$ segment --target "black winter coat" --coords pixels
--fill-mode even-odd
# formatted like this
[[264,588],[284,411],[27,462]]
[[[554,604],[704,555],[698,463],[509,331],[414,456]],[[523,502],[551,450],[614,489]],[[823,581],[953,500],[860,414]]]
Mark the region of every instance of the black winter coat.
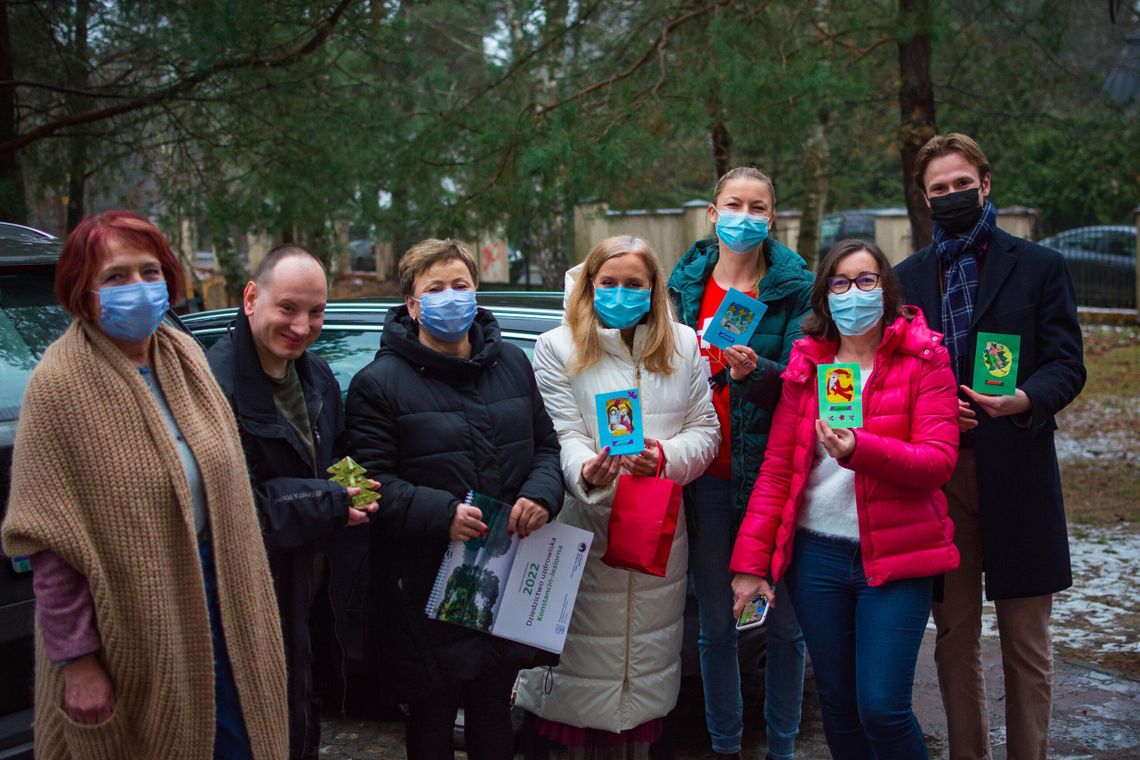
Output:
[[[1058,428],[1054,416],[1077,396],[1086,381],[1082,336],[1077,317],[1075,293],[1065,261],[1059,253],[1000,231],[995,229],[984,258],[968,342],[971,353],[964,362],[960,383],[968,385],[973,377],[976,336],[979,331],[1020,335],[1017,387],[1028,395],[1033,406],[1027,428],[1018,425],[1009,417],[993,418],[975,407],[979,426],[972,431],[976,456],[987,599],[1000,599],[1044,595],[1062,590],[1073,584],[1061,485],[1053,433]],[[935,247],[928,246],[894,267],[905,291],[905,303],[921,307],[932,329],[941,332],[941,293],[939,264]]]
[[207,361],[233,409],[244,450],[263,538],[273,576],[284,639],[289,693],[291,756],[299,756],[301,748],[318,736],[319,726],[312,726],[306,714],[312,691],[310,624],[311,606],[320,579],[314,577],[314,564],[327,539],[346,523],[349,500],[345,488],[328,480],[326,468],[335,462],[334,446],[344,426],[340,388],[326,361],[309,351],[294,362],[303,388],[313,435],[315,462],[310,457],[300,437],[275,404],[271,383],[261,367],[246,315],[240,310],[228,334],[207,351]]
[[461,359],[434,351],[419,342],[417,326],[403,305],[388,312],[377,357],[351,380],[346,407],[346,447],[382,486],[380,508],[371,525],[371,576],[367,637],[381,671],[391,677],[402,699],[415,700],[429,690],[441,671],[454,678],[470,678],[497,660],[509,667],[528,667],[548,661],[549,654],[465,628],[428,619],[423,612],[449,539],[450,526],[458,502],[472,489],[509,503],[522,496],[544,504],[556,516],[563,499],[558,438],[537,387],[532,368],[522,349],[502,341],[499,325],[491,313],[480,308],[468,336],[472,345],[471,359]]

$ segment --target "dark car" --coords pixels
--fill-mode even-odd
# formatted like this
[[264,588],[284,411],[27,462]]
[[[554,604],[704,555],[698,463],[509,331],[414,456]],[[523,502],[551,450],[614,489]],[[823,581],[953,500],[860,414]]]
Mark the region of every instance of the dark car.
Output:
[[820,223],[819,249],[818,254],[820,261],[838,241],[849,239],[875,240],[875,221],[878,211],[874,209],[855,209],[830,212],[824,215]]
[[[388,309],[403,303],[400,299],[363,299],[328,303],[322,334],[311,348],[328,361],[344,394],[354,374],[370,362],[378,349],[385,315]],[[362,531],[345,530],[338,534],[332,554],[333,575],[331,592],[335,618],[336,637],[348,661],[345,671],[351,686],[355,676],[365,673],[367,662],[362,622],[368,581],[367,534]],[[539,335],[562,324],[563,294],[553,292],[501,292],[479,291],[478,303],[493,312],[500,324],[506,340],[520,346],[531,358]],[[746,689],[758,689],[766,640],[764,627],[743,632],[740,653],[741,670]],[[235,313],[234,308],[183,316],[182,321],[207,348],[224,335]],[[691,593],[686,604],[682,660],[685,675],[698,675],[696,602]],[[376,699],[373,687],[366,692]]]
[[1104,225],[1077,228],[1065,231],[1041,240],[1038,244],[1059,251],[1066,259],[1076,289],[1078,305],[1085,306],[1132,309],[1136,307],[1136,276],[1137,228],[1129,225]]
[[[0,223],[0,521],[6,512],[10,483],[11,459],[22,396],[28,379],[43,352],[68,326],[70,318],[57,303],[53,292],[55,267],[61,242],[48,234],[14,224]],[[32,716],[34,667],[34,604],[30,565],[26,557],[9,557],[0,553],[0,663],[0,758],[32,757]]]

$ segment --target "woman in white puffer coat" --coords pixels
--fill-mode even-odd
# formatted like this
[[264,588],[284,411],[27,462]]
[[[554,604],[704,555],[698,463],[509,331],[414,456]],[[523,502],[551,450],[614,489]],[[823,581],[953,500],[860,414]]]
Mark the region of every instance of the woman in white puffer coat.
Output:
[[[538,715],[538,732],[561,745],[649,743],[659,736],[665,715],[674,707],[679,689],[683,607],[686,593],[687,543],[682,509],[664,578],[609,567],[600,562],[608,543],[608,522],[619,473],[654,475],[659,456],[665,456],[665,476],[683,485],[699,477],[718,451],[720,432],[694,331],[672,319],[664,278],[654,254],[644,240],[624,235],[598,243],[584,263],[568,272],[566,323],[540,336],[534,357],[539,388],[559,435],[566,499],[558,520],[590,530],[595,535],[559,666],[549,673],[543,668],[521,673],[516,704]],[[595,395],[632,388],[639,388],[646,448],[636,456],[610,456],[600,445]]]

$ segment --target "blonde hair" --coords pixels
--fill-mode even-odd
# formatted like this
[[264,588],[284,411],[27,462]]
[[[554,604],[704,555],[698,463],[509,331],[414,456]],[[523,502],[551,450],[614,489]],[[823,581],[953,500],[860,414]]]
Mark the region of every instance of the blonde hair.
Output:
[[766,185],[770,192],[772,208],[775,208],[776,196],[773,182],[768,176],[755,167],[747,166],[741,166],[729,170],[719,179],[714,188],[713,197],[713,204],[715,205],[726,183],[735,179],[750,179],[758,181]]
[[479,280],[479,268],[470,251],[456,240],[450,239],[426,239],[415,244],[404,253],[399,262],[398,271],[402,295],[408,297],[413,295],[415,279],[436,264],[458,259],[464,262],[472,277],[472,284],[477,288]]
[[651,299],[646,326],[649,332],[641,361],[649,371],[669,375],[676,370],[673,359],[677,352],[672,313],[661,268],[653,251],[645,240],[630,235],[607,238],[595,246],[586,258],[580,274],[568,299],[566,320],[571,330],[577,355],[569,368],[569,374],[574,375],[590,367],[600,360],[602,352],[599,330],[605,327],[594,309],[594,280],[602,266],[611,259],[628,254],[635,254],[641,257],[649,271],[651,287]]

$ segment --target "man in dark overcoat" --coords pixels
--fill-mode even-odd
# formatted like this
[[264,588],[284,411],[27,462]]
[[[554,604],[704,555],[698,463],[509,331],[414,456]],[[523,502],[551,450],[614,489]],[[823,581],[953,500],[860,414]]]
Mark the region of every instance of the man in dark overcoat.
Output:
[[[1050,625],[1052,595],[1072,585],[1065,515],[1054,437],[1056,414],[1079,394],[1086,377],[1074,289],[1064,258],[1058,253],[997,229],[995,208],[987,199],[991,189],[990,164],[978,144],[966,135],[953,133],[934,137],[919,152],[915,176],[933,216],[933,242],[895,267],[909,303],[921,308],[933,329],[942,331],[960,387],[960,455],[956,471],[945,488],[961,557],[961,567],[945,576],[942,600],[933,605],[937,634],[935,656],[948,724],[951,758],[990,758],[989,736],[980,645],[983,574],[986,598],[994,601],[999,626],[1005,688],[1007,750],[1009,758],[1046,758],[1052,698],[1053,667]],[[978,332],[1019,336],[1014,395],[986,395],[971,389],[976,362],[981,362]]]

